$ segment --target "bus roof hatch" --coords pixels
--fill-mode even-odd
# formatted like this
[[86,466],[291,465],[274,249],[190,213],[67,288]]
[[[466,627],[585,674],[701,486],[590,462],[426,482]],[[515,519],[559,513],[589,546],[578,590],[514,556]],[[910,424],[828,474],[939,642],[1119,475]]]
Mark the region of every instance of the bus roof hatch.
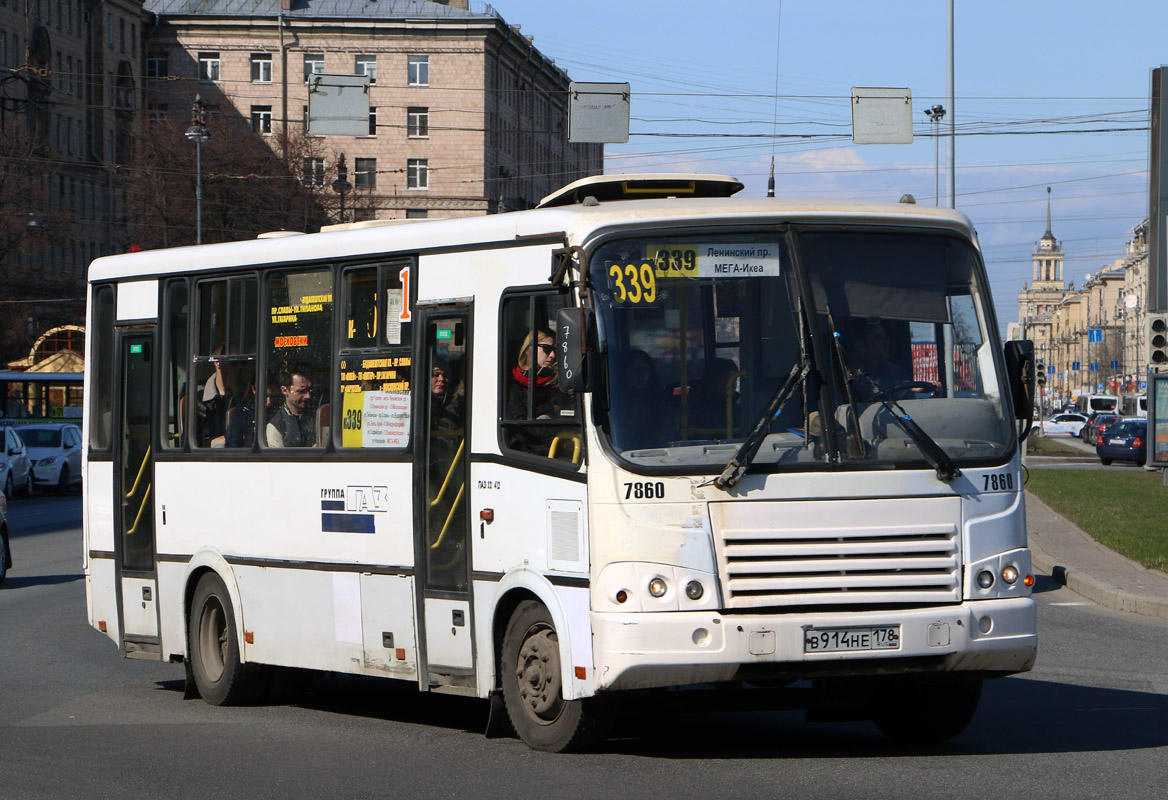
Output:
[[622,200],[679,197],[710,198],[728,197],[743,189],[743,184],[734,177],[713,174],[655,173],[607,175],[592,176],[578,180],[545,197],[537,207],[542,208],[570,205],[582,202],[587,197],[592,197],[601,202]]

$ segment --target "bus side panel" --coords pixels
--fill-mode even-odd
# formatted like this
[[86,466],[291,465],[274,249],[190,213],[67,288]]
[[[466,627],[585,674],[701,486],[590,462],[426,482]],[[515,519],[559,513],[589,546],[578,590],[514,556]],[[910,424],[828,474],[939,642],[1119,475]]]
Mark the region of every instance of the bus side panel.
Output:
[[83,522],[85,539],[84,561],[87,565],[87,596],[89,623],[100,630],[99,623],[105,623],[107,636],[120,643],[120,625],[117,611],[116,578],[114,555],[113,481],[112,474],[112,461],[86,462],[86,473],[83,485],[85,497]]
[[[365,647],[381,649],[381,632],[395,632],[395,649],[406,647],[411,667],[415,662],[413,639],[411,465],[402,463],[304,463],[162,462],[155,465],[158,509],[158,550],[161,561],[185,562],[212,542],[238,587],[236,616],[243,621],[241,633],[253,633],[254,643],[240,647],[248,661],[357,673],[365,671]],[[172,653],[183,640],[183,581],[168,576],[163,592],[164,636]],[[362,574],[399,577],[391,591],[363,580]],[[377,631],[376,642],[364,642],[363,630]],[[363,599],[367,588],[373,596]]]

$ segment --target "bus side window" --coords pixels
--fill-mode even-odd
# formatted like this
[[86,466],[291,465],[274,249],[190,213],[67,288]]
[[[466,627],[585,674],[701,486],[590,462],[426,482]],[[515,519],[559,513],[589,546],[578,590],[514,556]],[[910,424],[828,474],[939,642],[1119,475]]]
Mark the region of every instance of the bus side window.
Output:
[[274,387],[277,395],[269,399],[269,406],[262,422],[262,442],[267,448],[322,447],[327,446],[332,419],[329,389],[332,372],[333,275],[330,269],[305,272],[275,272],[268,278],[266,289],[266,342],[269,370],[268,385]]
[[[255,369],[258,305],[257,282],[253,276],[199,282],[197,292],[193,394],[187,393],[187,402],[195,404],[194,426],[192,444],[196,447],[251,447],[254,441]],[[227,435],[228,423],[232,416],[236,418],[235,435],[229,444]],[[245,421],[250,413],[252,422],[250,432]]]
[[582,434],[575,398],[560,391],[557,380],[556,361],[557,354],[553,320],[558,310],[569,305],[568,297],[561,293],[544,292],[536,294],[511,295],[504,300],[502,307],[502,390],[501,439],[506,449],[579,464],[582,459]]
[[163,348],[165,353],[163,381],[165,397],[165,406],[161,417],[163,447],[167,449],[181,449],[186,443],[186,417],[190,360],[188,333],[189,290],[186,279],[175,279],[166,282],[163,292],[164,298],[164,318],[166,322],[163,332],[164,338]]

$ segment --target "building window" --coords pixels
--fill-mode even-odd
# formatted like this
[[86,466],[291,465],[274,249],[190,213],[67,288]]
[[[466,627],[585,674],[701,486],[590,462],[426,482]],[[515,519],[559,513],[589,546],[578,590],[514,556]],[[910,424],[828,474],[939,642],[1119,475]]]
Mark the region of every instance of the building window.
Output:
[[303,58],[304,72],[304,79],[307,84],[312,74],[320,74],[324,72],[324,54],[305,54]]
[[323,157],[305,157],[303,160],[303,182],[307,185],[317,187],[324,186],[325,166]]
[[428,189],[428,159],[407,159],[407,189]]
[[428,137],[428,108],[422,107],[409,107],[407,115],[407,135],[411,138],[424,138]]
[[368,76],[370,85],[376,84],[377,80],[377,64],[375,55],[357,55],[355,62],[355,74]]
[[272,107],[268,105],[253,105],[251,108],[251,120],[252,130],[263,135],[270,135],[272,131]]
[[424,219],[428,218],[428,209],[406,209],[406,219]]
[[146,77],[156,79],[164,78],[168,76],[168,61],[166,52],[153,51],[147,54],[146,67]]
[[369,116],[369,121],[368,136],[377,136],[377,107],[370,107]]
[[147,110],[147,115],[149,127],[153,130],[158,130],[165,126],[168,109],[168,104],[162,103],[149,103]]
[[270,54],[262,53],[253,53],[250,58],[251,74],[251,82],[256,83],[272,83],[272,58]]
[[410,55],[408,58],[408,84],[412,86],[422,86],[429,85],[429,59],[428,55]]
[[376,185],[376,158],[354,158],[354,187],[360,189],[373,189]]
[[218,52],[198,52],[199,68],[199,80],[206,81],[218,81],[220,76],[220,60]]

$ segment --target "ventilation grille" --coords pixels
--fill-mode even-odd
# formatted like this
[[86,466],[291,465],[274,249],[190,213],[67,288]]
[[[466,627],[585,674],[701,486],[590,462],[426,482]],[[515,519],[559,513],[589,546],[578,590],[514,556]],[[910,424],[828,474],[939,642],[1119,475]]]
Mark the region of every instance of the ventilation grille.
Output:
[[[746,514],[725,513],[715,516],[720,575],[728,609],[821,605],[943,604],[961,601],[960,542],[956,522],[937,518],[948,514],[913,513],[920,510],[943,511],[948,504],[942,501],[847,501],[813,504],[825,512],[819,521],[807,520],[807,507],[792,503],[765,503],[772,511],[772,519],[786,521],[764,525],[757,508]],[[924,509],[916,509],[918,503],[930,504]]]

